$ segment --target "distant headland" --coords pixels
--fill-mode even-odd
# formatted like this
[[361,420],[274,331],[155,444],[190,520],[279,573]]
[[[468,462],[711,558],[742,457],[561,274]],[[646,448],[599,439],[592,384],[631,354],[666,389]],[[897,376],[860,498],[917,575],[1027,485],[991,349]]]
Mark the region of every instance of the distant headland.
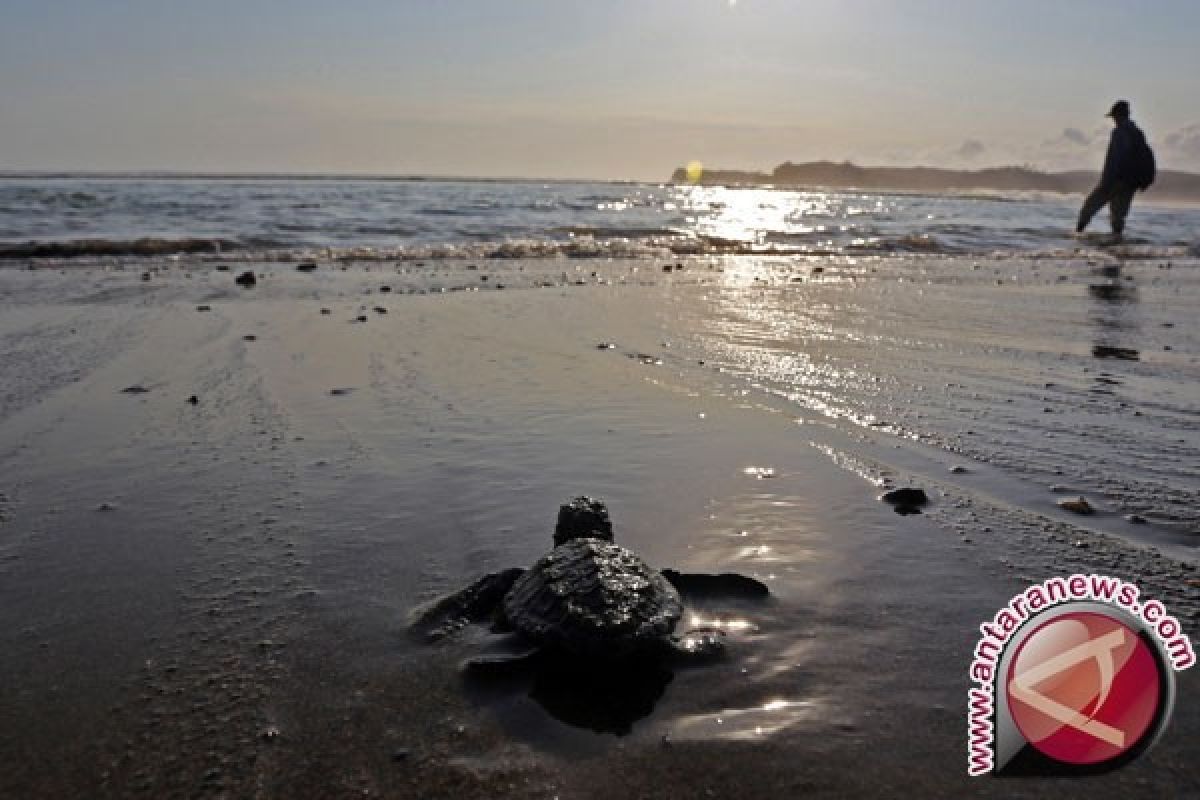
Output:
[[[703,168],[696,181],[694,169],[690,177],[688,168],[680,167],[672,174],[671,183],[731,186],[768,186],[792,188],[826,188],[933,192],[956,191],[1036,191],[1066,193],[1087,193],[1097,183],[1098,173],[1089,171],[1043,172],[1025,167],[1001,167],[970,171],[923,167],[865,167],[846,162],[817,161],[797,164],[788,162],[778,165],[771,173]],[[1160,169],[1154,185],[1147,191],[1147,196],[1166,201],[1200,202],[1200,175]]]

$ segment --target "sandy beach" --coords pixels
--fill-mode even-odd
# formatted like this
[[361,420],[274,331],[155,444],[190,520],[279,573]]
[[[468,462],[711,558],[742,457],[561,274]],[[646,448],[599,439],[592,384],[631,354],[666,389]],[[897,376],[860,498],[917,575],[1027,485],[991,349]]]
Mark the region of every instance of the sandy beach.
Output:
[[[1192,633],[1200,616],[1195,554],[1200,342],[1193,324],[1197,261],[1084,250],[1034,258],[853,257],[331,262],[302,273],[291,263],[238,263],[223,271],[213,259],[146,259],[70,268],[0,268],[0,685],[0,796],[17,798],[636,797],[1177,797],[1200,792],[1193,745],[1200,732],[1195,671],[1180,673],[1175,718],[1152,752],[1121,770],[1083,780],[966,778],[966,676],[979,625],[1028,583],[1076,571],[1117,573],[1163,601]],[[464,680],[460,664],[489,645],[482,629],[426,645],[407,632],[411,609],[490,571],[529,564],[548,549],[558,504],[582,493],[607,501],[618,539],[657,567],[754,575],[772,589],[768,603],[714,600],[688,607],[690,617],[726,626],[730,652],[718,664],[677,670],[622,736],[556,718],[521,679],[482,686]],[[933,500],[923,515],[899,516],[877,496],[892,486],[923,486]],[[1056,503],[1085,494],[1098,513],[1080,518]],[[234,283],[246,269],[258,276],[252,289]]]

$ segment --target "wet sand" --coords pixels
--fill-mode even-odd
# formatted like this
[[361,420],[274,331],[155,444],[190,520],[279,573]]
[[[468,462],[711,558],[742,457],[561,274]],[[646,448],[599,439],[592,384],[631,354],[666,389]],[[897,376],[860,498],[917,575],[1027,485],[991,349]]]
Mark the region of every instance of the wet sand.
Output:
[[[652,262],[541,263],[320,266],[311,276],[286,265],[252,265],[261,281],[245,291],[209,264],[159,263],[143,281],[142,269],[0,270],[0,330],[7,380],[0,406],[0,719],[0,795],[18,797],[521,797],[1018,796],[1165,797],[1200,790],[1190,746],[1199,730],[1193,673],[1181,674],[1175,720],[1153,752],[1121,771],[1083,781],[965,778],[965,677],[977,625],[1030,581],[1075,570],[1120,571],[1194,627],[1200,603],[1186,525],[1176,506],[1142,532],[1125,525],[1117,509],[1082,522],[1058,511],[1041,478],[939,443],[793,399],[722,362],[710,339],[716,329],[732,342],[755,331],[726,328],[732,308],[761,309],[760,296],[812,275],[811,265],[759,265],[732,283],[720,262],[696,261],[668,275]],[[458,666],[487,643],[478,631],[429,647],[406,634],[409,609],[490,570],[529,563],[548,547],[557,504],[580,492],[607,500],[619,540],[657,566],[754,574],[773,588],[767,605],[712,601],[689,611],[700,618],[736,620],[726,661],[674,673],[649,715],[632,721],[629,734],[596,733],[553,718],[523,684],[467,685]],[[840,308],[876,320],[932,288],[894,281]],[[901,518],[875,499],[882,486],[919,482],[935,497],[928,514]],[[911,261],[914,273],[955,261]],[[957,477],[947,467],[966,458],[972,472]],[[1087,273],[1085,262],[1041,269]]]

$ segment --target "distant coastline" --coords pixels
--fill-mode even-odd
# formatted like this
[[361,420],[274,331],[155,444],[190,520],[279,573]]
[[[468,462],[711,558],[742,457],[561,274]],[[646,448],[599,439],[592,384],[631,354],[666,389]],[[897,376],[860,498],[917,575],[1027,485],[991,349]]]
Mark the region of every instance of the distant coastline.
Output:
[[[1099,173],[1090,171],[1046,172],[1015,166],[968,171],[925,167],[866,167],[847,162],[818,161],[796,164],[788,161],[767,172],[714,169],[704,169],[698,182],[702,185],[737,186],[767,186],[791,188],[827,188],[937,192],[954,191],[1035,191],[1071,194],[1088,192],[1097,182]],[[1200,175],[1180,171],[1160,170],[1155,183],[1145,194],[1152,199],[1167,201],[1200,202]],[[671,175],[671,183],[685,184],[690,182],[687,169],[680,166]]]

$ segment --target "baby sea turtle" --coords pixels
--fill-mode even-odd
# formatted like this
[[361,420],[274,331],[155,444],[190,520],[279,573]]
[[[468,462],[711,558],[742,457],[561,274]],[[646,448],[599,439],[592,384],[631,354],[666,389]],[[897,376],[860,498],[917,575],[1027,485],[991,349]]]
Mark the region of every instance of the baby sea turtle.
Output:
[[529,696],[554,717],[570,725],[620,736],[630,732],[634,722],[650,714],[673,676],[672,665],[708,662],[724,653],[724,632],[714,628],[690,630],[680,636],[673,633],[684,612],[684,598],[764,599],[768,588],[755,579],[733,574],[691,574],[654,569],[633,552],[614,543],[611,522],[603,502],[580,496],[560,508],[553,549],[527,569],[514,568],[491,574],[417,612],[413,631],[431,640],[443,638],[471,623],[491,622],[493,632],[507,634],[489,640],[480,654],[466,662],[470,688],[487,693],[516,682],[529,687]]
[[710,659],[723,651],[723,633],[714,629],[691,630],[682,636],[671,635],[684,612],[681,594],[761,599],[768,595],[767,587],[755,579],[733,574],[693,574],[656,570],[630,550],[614,543],[607,508],[598,500],[580,496],[561,507],[554,537],[555,547],[527,570],[515,568],[493,573],[419,611],[412,629],[435,641],[471,623],[491,621],[496,632],[513,631],[528,646],[520,652],[476,658],[467,663],[473,670],[505,666],[548,651],[577,660],[616,662],[665,656],[695,660]]

